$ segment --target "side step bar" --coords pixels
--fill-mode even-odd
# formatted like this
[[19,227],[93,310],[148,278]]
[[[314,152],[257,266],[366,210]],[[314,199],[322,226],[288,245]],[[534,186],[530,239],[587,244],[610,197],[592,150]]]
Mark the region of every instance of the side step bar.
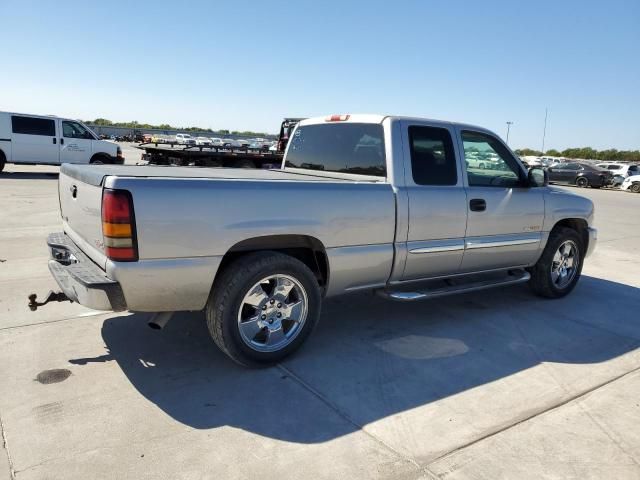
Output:
[[426,289],[418,291],[391,291],[387,289],[379,289],[375,291],[378,295],[389,299],[406,302],[411,301],[423,300],[455,294],[472,292],[500,286],[506,286],[524,283],[530,280],[530,276],[529,272],[522,270],[508,272],[510,273],[503,278],[483,280],[465,283],[448,285],[448,286],[431,289]]

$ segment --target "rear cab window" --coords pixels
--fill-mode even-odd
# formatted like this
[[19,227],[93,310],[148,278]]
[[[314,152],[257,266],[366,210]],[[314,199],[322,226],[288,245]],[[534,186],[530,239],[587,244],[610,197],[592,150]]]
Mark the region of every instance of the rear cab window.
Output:
[[438,127],[416,126],[409,126],[408,132],[409,134],[412,175],[415,184],[420,185],[445,186],[452,186],[457,184],[457,165],[451,136],[448,130]]
[[298,127],[290,141],[285,162],[286,167],[328,172],[356,174],[380,177],[386,177],[386,167],[383,128],[381,124],[365,123],[328,123],[306,125]]

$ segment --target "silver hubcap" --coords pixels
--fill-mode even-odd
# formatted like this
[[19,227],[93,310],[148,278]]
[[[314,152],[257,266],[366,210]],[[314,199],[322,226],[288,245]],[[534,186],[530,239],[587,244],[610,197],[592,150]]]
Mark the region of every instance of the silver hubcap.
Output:
[[571,283],[575,276],[580,262],[577,245],[572,240],[567,240],[560,245],[553,258],[551,269],[551,278],[553,283],[556,287],[561,289],[564,288]]
[[306,320],[308,302],[306,293],[299,281],[289,275],[277,274],[262,279],[250,288],[242,300],[238,315],[238,325],[242,340],[252,349],[261,352],[271,352],[280,350],[290,344],[300,332]]

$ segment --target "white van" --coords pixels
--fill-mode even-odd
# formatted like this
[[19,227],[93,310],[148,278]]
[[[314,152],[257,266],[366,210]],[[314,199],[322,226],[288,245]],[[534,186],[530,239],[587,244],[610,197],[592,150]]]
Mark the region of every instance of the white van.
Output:
[[25,164],[35,165],[40,164],[59,165],[63,163],[125,163],[120,147],[113,142],[101,140],[87,126],[76,120],[66,119],[50,116],[44,116],[4,112],[0,112],[0,172],[6,163]]

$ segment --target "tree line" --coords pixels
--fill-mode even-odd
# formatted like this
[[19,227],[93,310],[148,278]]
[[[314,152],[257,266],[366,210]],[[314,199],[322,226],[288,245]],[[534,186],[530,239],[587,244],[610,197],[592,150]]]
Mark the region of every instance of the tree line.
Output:
[[[577,159],[589,159],[609,161],[640,161],[640,150],[619,150],[613,149],[601,150],[597,150],[590,147],[584,147],[580,148],[570,148],[560,151],[553,149],[546,150],[543,155],[557,157],[563,157]],[[516,153],[521,156],[542,156],[543,152],[529,148],[515,149]]]
[[206,132],[215,133],[221,135],[227,135],[229,134],[247,136],[255,136],[264,137],[270,134],[262,132],[244,131],[230,131],[226,129],[222,129],[215,131],[210,128],[203,128],[195,126],[191,127],[177,127],[166,124],[162,124],[156,125],[144,123],[140,123],[136,121],[126,122],[113,122],[107,119],[102,118],[98,118],[94,120],[85,121],[84,123],[97,126],[118,127],[136,129],[176,130],[194,132]]

